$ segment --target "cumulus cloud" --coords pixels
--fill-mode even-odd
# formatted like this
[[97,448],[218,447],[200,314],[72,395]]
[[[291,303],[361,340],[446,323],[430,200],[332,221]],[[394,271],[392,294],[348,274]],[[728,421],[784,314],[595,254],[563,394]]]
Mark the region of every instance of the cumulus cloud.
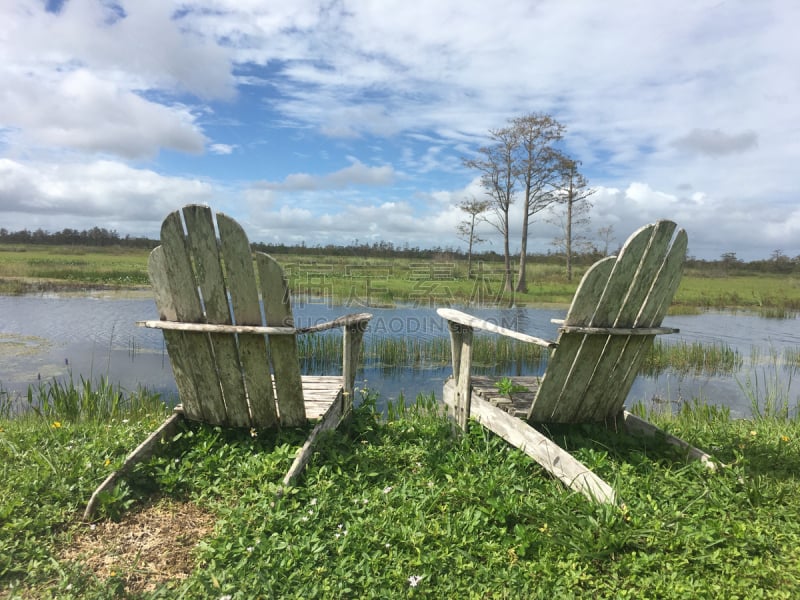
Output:
[[133,222],[151,224],[149,233],[158,231],[158,222],[169,212],[186,203],[207,202],[212,198],[212,185],[199,180],[164,176],[150,170],[132,168],[121,163],[105,160],[88,163],[60,164],[25,164],[7,159],[0,159],[0,213],[5,213],[4,226],[10,229],[31,228],[33,223],[52,230],[60,230],[64,227],[80,228],[105,225],[110,219],[117,223]]
[[2,3],[0,19],[4,24],[4,34],[0,39],[0,78],[4,82],[0,100],[0,128],[6,128],[5,142],[18,152],[58,148],[88,153],[111,154],[130,159],[154,157],[161,148],[193,153],[202,152],[205,140],[194,110],[174,98],[187,91],[201,98],[231,98],[234,90],[228,51],[214,41],[182,27],[169,3],[151,0],[116,5],[88,0],[72,0],[63,4],[57,15],[46,11],[44,2]]
[[[225,189],[224,201],[247,218],[309,238],[379,236],[424,244],[452,241],[458,200],[481,193],[459,159],[485,140],[487,131],[526,111],[551,112],[568,127],[564,148],[581,162],[591,184],[600,187],[593,216],[597,225],[613,224],[621,237],[650,219],[666,217],[690,224],[693,249],[777,246],[792,254],[797,185],[795,174],[800,148],[793,125],[800,120],[800,87],[794,74],[800,43],[792,28],[800,19],[800,4],[777,0],[725,3],[709,0],[658,3],[618,0],[613,10],[590,0],[507,1],[501,10],[486,2],[385,0],[379,3],[336,1],[185,0],[178,4],[156,0],[68,0],[55,15],[37,1],[0,2],[0,158],[6,157],[0,191],[4,219],[26,214],[39,220],[55,206],[78,219],[81,201],[87,214],[111,215],[99,191],[127,200],[132,194],[111,182],[114,176],[134,188],[160,185],[171,206]],[[546,250],[553,228],[536,221],[531,247]],[[176,172],[219,177],[213,184],[194,177],[167,177]],[[352,155],[343,168],[330,157]],[[215,158],[236,152],[236,161]]]
[[195,117],[187,107],[179,105],[168,106],[147,101],[138,94],[122,89],[113,82],[102,79],[90,71],[79,69],[66,73],[56,73],[48,80],[29,74],[10,75],[6,81],[9,85],[0,96],[0,118],[10,130],[8,138],[12,145],[21,143],[27,146],[65,148],[94,153],[111,153],[126,158],[144,158],[154,156],[161,147],[193,153],[201,153],[206,139],[195,122]]

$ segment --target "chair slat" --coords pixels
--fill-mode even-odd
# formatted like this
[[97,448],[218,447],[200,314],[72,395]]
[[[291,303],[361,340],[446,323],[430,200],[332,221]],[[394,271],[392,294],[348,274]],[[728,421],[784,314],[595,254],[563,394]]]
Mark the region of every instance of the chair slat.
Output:
[[[186,322],[206,322],[204,316],[179,213],[176,211],[167,216],[162,224],[161,235],[162,246],[164,250],[164,266],[167,278],[170,282],[177,319]],[[177,360],[183,361],[195,382],[195,387],[202,405],[202,419],[213,424],[226,424],[226,413],[212,348],[208,334],[193,334],[185,333],[184,336],[190,341],[183,357]]]
[[[566,386],[572,375],[574,369],[580,369],[581,365],[577,365],[576,361],[580,354],[586,335],[574,333],[561,333],[557,339],[558,347],[551,351],[548,365],[535,399],[528,413],[528,422],[547,422],[552,420],[556,409],[562,401],[578,403],[579,399],[571,398],[564,399]],[[596,263],[585,274],[580,284],[564,324],[579,326],[590,326],[597,300],[605,288],[615,263],[615,257],[609,257]]]
[[[203,420],[204,416],[200,399],[202,395],[202,390],[197,390],[191,370],[191,365],[187,358],[192,351],[191,343],[182,331],[164,331],[164,339],[184,412],[189,418]],[[164,248],[159,246],[151,252],[148,261],[148,273],[154,293],[154,298],[160,319],[173,321],[178,319],[173,300],[174,296],[172,292],[165,264]]]
[[[637,318],[637,326],[650,327],[660,324],[667,312],[681,279],[688,242],[686,231],[680,230],[676,236],[652,289]],[[653,336],[629,338],[623,356],[618,363],[622,366],[611,376],[615,381],[609,380],[608,387],[607,402],[605,406],[599,403],[594,416],[596,420],[601,419],[615,411],[621,410],[642,362],[652,344]]]
[[[641,228],[630,237],[617,258],[606,259],[596,264],[588,271],[580,285],[564,323],[566,330],[561,333],[536,398],[529,412],[529,422],[568,422],[600,420],[619,410],[627,392],[621,385],[628,377],[630,360],[637,363],[641,360],[642,343],[651,343],[652,336],[631,336],[569,331],[569,327],[618,328],[651,327],[659,325],[662,318],[645,307],[657,303],[658,296],[669,292],[654,285],[663,269],[675,225],[667,220]],[[630,337],[640,340],[630,344]],[[671,293],[665,305],[671,300]]]
[[[621,409],[625,399],[619,400],[621,386],[631,362],[638,362],[642,359],[638,352],[639,344],[629,344],[630,336],[609,336],[605,342],[602,354],[597,359],[596,367],[584,393],[585,412],[582,418],[589,420],[599,420],[616,415]],[[662,220],[653,227],[649,243],[643,251],[636,271],[631,275],[627,293],[621,300],[618,313],[614,321],[614,327],[635,327],[650,294],[654,283],[662,271],[676,224]],[[647,338],[652,342],[652,337]]]
[[[296,336],[291,335],[269,336],[270,354],[275,380],[276,393],[280,422],[287,426],[295,426],[304,423],[306,418],[302,392],[301,376],[299,368],[299,359],[296,342]],[[281,268],[273,258],[263,253],[256,253],[256,263],[262,295],[266,325],[271,326],[294,326],[291,309],[288,288]]]
[[[252,253],[245,232],[237,222],[221,213],[217,213],[217,223],[220,234],[221,250],[227,274],[232,308],[237,325],[262,325],[262,316],[258,296]],[[254,426],[264,428],[274,426],[277,421],[274,392],[271,378],[266,376],[269,366],[269,362],[265,337],[261,335],[239,335],[239,352],[249,404]]]
[[[188,245],[193,262],[199,287],[205,307],[206,319],[208,323],[231,325],[233,321],[230,311],[211,210],[206,206],[190,205],[182,209],[187,231]],[[239,427],[249,427],[251,423],[237,345],[235,336],[222,333],[210,333],[209,337],[223,395],[226,413],[226,423]]]

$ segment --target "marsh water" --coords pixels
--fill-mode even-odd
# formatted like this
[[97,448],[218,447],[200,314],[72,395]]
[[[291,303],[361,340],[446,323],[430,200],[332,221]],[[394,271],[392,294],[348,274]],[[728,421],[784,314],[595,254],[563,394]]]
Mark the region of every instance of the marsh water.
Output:
[[[132,297],[101,294],[85,296],[0,296],[0,390],[12,395],[24,393],[30,384],[55,379],[96,379],[102,376],[128,390],[143,386],[171,397],[177,392],[160,331],[136,327],[135,321],[158,318],[154,303],[147,295]],[[751,415],[751,395],[747,389],[761,395],[776,385],[794,408],[800,395],[792,386],[792,376],[798,361],[785,361],[785,355],[800,352],[800,319],[769,319],[747,313],[706,312],[698,315],[666,317],[664,325],[679,328],[681,333],[660,338],[666,343],[695,342],[725,345],[742,354],[742,366],[735,373],[715,374],[666,370],[655,376],[638,376],[626,404],[641,402],[675,407],[696,397],[707,403],[728,406],[735,416]],[[431,307],[374,308],[334,306],[322,301],[294,299],[295,324],[306,326],[353,312],[369,311],[374,315],[365,340],[394,337],[447,338],[446,326]],[[381,405],[400,396],[412,401],[419,392],[441,394],[442,381],[450,372],[449,364],[434,363],[384,365],[368,357],[359,373],[357,385],[378,391]],[[555,340],[557,326],[549,321],[564,317],[565,309],[524,308],[512,309],[469,308],[470,313],[516,330]],[[334,374],[330,368],[308,363],[303,369],[313,374]]]

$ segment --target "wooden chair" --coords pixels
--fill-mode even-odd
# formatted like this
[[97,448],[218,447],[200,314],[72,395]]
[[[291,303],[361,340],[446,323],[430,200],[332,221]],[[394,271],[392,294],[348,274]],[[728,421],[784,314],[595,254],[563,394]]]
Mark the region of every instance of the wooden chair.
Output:
[[[90,518],[103,491],[109,489],[120,476],[151,455],[159,442],[174,431],[181,418],[219,425],[254,429],[305,425],[308,419],[319,420],[282,483],[289,486],[310,459],[313,444],[321,431],[337,427],[351,410],[355,376],[362,337],[371,315],[366,313],[349,315],[324,324],[295,328],[287,284],[280,266],[272,257],[260,252],[252,253],[245,233],[234,220],[219,212],[216,216],[217,232],[210,208],[190,205],[167,216],[161,227],[161,245],[150,253],[148,268],[160,320],[137,323],[142,326],[162,329],[180,398],[174,414],[126,459],[120,469],[107,478],[93,494],[83,517]],[[343,328],[343,363],[341,376],[301,376],[295,335],[339,327]]]
[[[453,418],[464,429],[472,418],[521,449],[568,486],[600,502],[616,502],[612,487],[531,425],[555,423],[608,422],[622,423],[628,431],[651,435],[662,434],[668,442],[685,448],[692,457],[714,466],[707,454],[624,410],[623,405],[642,361],[655,335],[675,333],[679,330],[660,326],[680,281],[687,245],[687,235],[682,229],[673,237],[676,225],[669,221],[660,221],[637,230],[627,241],[618,256],[601,259],[586,272],[577,290],[565,320],[556,322],[561,325],[557,342],[552,342],[510,330],[451,309],[439,309],[438,314],[448,321],[452,347],[453,375],[444,385],[444,399]],[[485,330],[550,348],[549,360],[544,377],[512,378],[512,382],[530,391],[511,393],[511,399],[502,395],[492,379],[471,376],[471,352],[474,329]]]

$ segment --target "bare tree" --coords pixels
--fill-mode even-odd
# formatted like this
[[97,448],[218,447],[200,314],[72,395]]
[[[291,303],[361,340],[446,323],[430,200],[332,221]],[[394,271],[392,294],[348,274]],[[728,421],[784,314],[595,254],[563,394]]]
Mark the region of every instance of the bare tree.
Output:
[[502,234],[504,250],[504,291],[513,292],[513,276],[511,270],[509,235],[509,210],[514,198],[516,187],[515,152],[518,146],[518,134],[513,128],[507,127],[489,131],[491,144],[478,149],[478,157],[473,159],[464,159],[463,164],[468,168],[478,170],[481,174],[481,183],[489,198],[490,205],[496,219],[487,221]]
[[613,225],[609,225],[604,227],[599,228],[597,232],[600,242],[603,244],[602,249],[599,249],[603,256],[609,256],[609,252],[611,245],[615,240],[614,231]]
[[558,174],[558,168],[563,157],[553,146],[562,138],[565,127],[550,115],[538,113],[530,113],[511,120],[510,126],[518,140],[518,145],[515,150],[514,173],[522,188],[523,210],[519,270],[516,291],[527,292],[526,270],[528,234],[530,219],[536,214],[551,205],[555,198],[552,192],[554,181]]
[[559,210],[556,214],[561,229],[562,237],[556,239],[556,244],[563,249],[566,257],[566,270],[568,282],[572,280],[572,261],[575,250],[582,244],[587,244],[588,241],[582,230],[589,225],[589,212],[592,206],[589,197],[597,191],[589,187],[586,178],[577,170],[580,162],[561,156],[558,166],[558,179],[556,199]]
[[492,203],[488,200],[479,200],[473,197],[469,200],[463,200],[458,207],[469,215],[466,219],[458,223],[457,228],[457,236],[468,243],[468,279],[472,279],[472,262],[473,246],[486,241],[475,232],[476,223],[487,220],[482,216],[490,207]]

